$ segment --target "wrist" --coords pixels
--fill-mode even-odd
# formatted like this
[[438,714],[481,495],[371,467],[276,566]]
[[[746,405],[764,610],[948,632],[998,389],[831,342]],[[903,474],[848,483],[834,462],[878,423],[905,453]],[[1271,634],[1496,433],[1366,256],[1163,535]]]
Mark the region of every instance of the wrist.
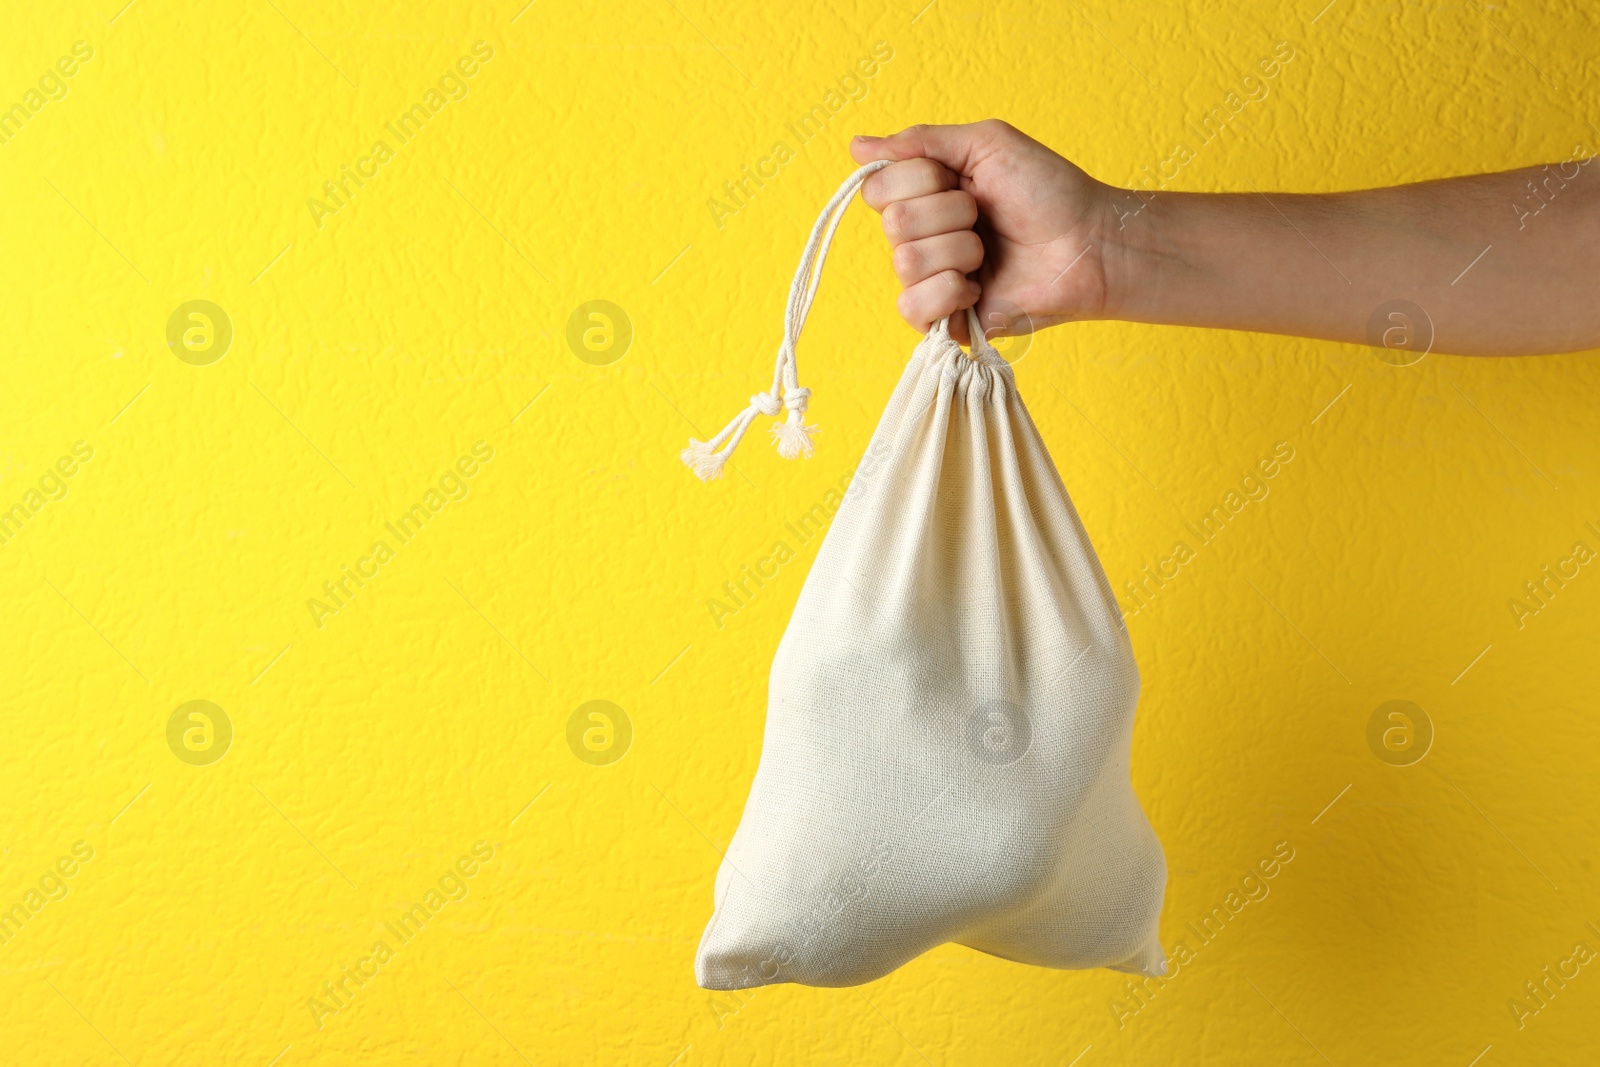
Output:
[[1176,255],[1166,223],[1164,207],[1153,192],[1107,186],[1105,192],[1100,242],[1100,255],[1104,281],[1104,298],[1098,319],[1127,321],[1162,321],[1156,299],[1163,290],[1159,280],[1161,262]]

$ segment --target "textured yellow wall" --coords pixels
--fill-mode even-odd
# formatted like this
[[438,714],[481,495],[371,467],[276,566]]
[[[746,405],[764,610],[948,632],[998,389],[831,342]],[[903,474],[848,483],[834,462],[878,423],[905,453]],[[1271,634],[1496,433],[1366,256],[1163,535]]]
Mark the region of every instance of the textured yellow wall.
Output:
[[[1331,190],[1551,161],[1597,145],[1595,21],[1579,3],[1175,3],[638,4],[244,2],[10,3],[0,44],[0,105],[22,105],[0,144],[0,509],[19,505],[0,548],[6,739],[0,773],[0,1058],[9,1064],[1171,1064],[1573,1064],[1593,1062],[1600,987],[1595,757],[1600,577],[1573,546],[1600,548],[1600,466],[1593,357],[1386,364],[1367,348],[1111,323],[1058,328],[1038,337],[1017,366],[1021,386],[1124,604],[1145,681],[1134,747],[1134,781],[1170,859],[1163,937],[1193,953],[1164,987],[1135,1000],[1121,975],[1033,970],[947,945],[866,989],[709,994],[693,984],[692,957],[759,752],[767,669],[816,542],[731,614],[710,603],[851,470],[911,349],[875,219],[859,205],[844,223],[800,357],[823,436],[812,460],[787,464],[754,439],[722,482],[701,486],[675,456],[764,385],[805,230],[846,172],[849,134],[1001,115],[1117,183],[1166,166],[1171,188]],[[1189,129],[1283,41],[1294,55],[1207,145]],[[1275,449],[1292,456],[1208,545],[1188,529]],[[1140,607],[1125,590],[1182,542],[1193,556]],[[1578,573],[1536,607],[1523,590],[1547,565]],[[1208,943],[1187,927],[1256,887]],[[838,109],[809,141],[790,126],[815,105]],[[736,202],[722,188],[759,165],[770,177]],[[1413,745],[1381,705],[1412,702]],[[358,168],[368,176],[334,200],[322,188]],[[425,125],[390,129],[417,103]]]

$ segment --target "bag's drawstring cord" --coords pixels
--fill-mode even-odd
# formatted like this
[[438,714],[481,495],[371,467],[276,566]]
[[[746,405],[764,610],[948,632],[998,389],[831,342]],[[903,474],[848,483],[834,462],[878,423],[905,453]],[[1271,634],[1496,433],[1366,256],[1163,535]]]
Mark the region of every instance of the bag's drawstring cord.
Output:
[[702,481],[719,477],[729,456],[735,450],[758,415],[775,416],[786,409],[787,417],[770,428],[779,455],[787,460],[813,454],[812,438],[819,428],[804,421],[811,392],[797,383],[796,344],[820,285],[821,272],[831,241],[853,197],[868,175],[890,164],[887,159],[864,165],[847,178],[824,209],[813,228],[791,286],[785,318],[784,339],[777,357],[771,389],[751,396],[748,406],[709,441],[691,440],[679,455]]

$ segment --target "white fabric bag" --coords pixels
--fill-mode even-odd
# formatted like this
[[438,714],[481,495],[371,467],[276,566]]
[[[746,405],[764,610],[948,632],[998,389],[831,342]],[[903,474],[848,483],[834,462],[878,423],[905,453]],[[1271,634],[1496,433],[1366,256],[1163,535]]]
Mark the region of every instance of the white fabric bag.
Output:
[[[744,813],[715,881],[714,912],[699,946],[695,977],[704,988],[726,990],[784,982],[840,987],[873,981],[939,944],[955,942],[1014,961],[1056,968],[1105,967],[1148,976],[1167,973],[1156,929],[1167,876],[1163,853],[1130,785],[1129,753],[1139,678],[1122,618],[1089,540],[1017,390],[1015,379],[968,310],[973,350],[965,353],[941,320],[916,347],[826,535],[773,662],[763,750]],[[778,414],[780,386],[789,415],[772,431],[785,455],[810,454],[812,428],[802,423],[809,394],[797,386],[793,347],[815,294],[829,239],[872,163],[848,179],[815,226],[795,282],[774,384],[711,442],[691,442],[683,457],[703,477],[714,477],[757,413]]]

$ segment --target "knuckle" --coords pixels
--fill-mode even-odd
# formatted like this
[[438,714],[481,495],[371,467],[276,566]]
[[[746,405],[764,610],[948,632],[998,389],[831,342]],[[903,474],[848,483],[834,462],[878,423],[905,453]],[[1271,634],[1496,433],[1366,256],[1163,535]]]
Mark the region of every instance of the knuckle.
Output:
[[891,257],[892,265],[895,272],[902,280],[915,279],[920,270],[924,267],[926,258],[922,250],[914,243],[908,242],[896,246]]
[[861,195],[863,200],[868,206],[881,213],[884,205],[885,199],[881,172],[875,172],[864,181],[861,188]]
[[945,169],[938,161],[925,157],[906,160],[907,174],[919,188],[929,191],[937,190],[943,188],[943,177],[941,172]]
[[899,241],[904,239],[905,230],[909,209],[905,201],[894,201],[884,207],[882,214],[883,224],[886,232],[892,240]]
[[908,322],[914,325],[918,322],[917,307],[918,300],[910,290],[904,290],[896,300],[897,312]]

